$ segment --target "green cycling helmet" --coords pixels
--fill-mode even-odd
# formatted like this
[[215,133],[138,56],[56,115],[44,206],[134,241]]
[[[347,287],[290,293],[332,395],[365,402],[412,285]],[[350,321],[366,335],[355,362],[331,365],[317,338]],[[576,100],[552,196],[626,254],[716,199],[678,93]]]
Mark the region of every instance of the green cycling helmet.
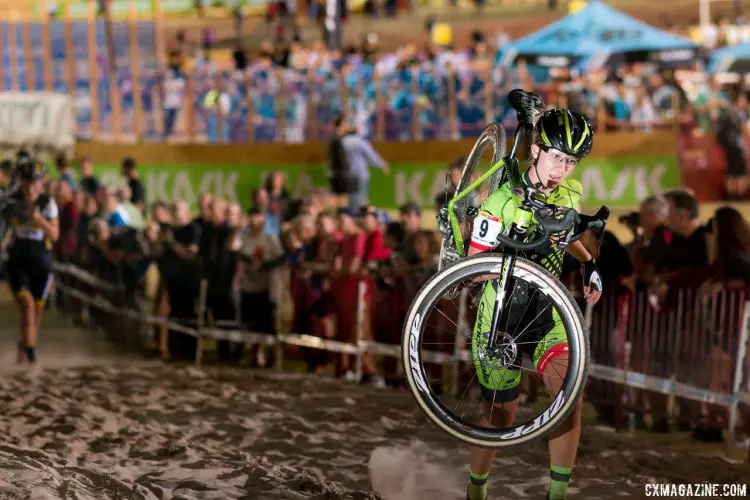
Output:
[[21,180],[28,181],[34,181],[42,179],[46,176],[46,169],[43,163],[33,158],[29,153],[22,151],[16,157],[16,168],[20,175]]
[[552,109],[543,113],[539,118],[535,127],[537,144],[545,148],[555,149],[580,159],[586,157],[592,149],[594,132],[586,117],[578,113],[565,109]]

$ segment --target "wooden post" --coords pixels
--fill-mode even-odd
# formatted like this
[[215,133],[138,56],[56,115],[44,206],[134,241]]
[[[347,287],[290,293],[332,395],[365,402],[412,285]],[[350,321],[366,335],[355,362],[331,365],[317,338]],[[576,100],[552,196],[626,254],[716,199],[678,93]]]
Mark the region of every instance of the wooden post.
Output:
[[96,2],[89,2],[87,13],[88,31],[88,51],[89,73],[89,89],[91,108],[91,139],[95,139],[98,134],[99,126],[98,74],[96,55],[97,55],[96,30]]
[[253,81],[252,76],[247,70],[245,74],[246,88],[247,88],[246,103],[248,114],[247,139],[248,142],[254,142],[254,105],[252,91]]
[[283,69],[278,69],[275,76],[278,80],[278,92],[276,102],[276,121],[277,133],[276,142],[281,143],[285,143],[286,141],[285,133],[286,123],[286,98],[285,77],[285,73]]
[[74,55],[75,50],[74,45],[73,30],[72,21],[70,15],[70,0],[65,0],[63,8],[64,10],[64,34],[65,56],[65,76],[66,84],[71,100],[75,103],[75,78]]
[[50,28],[48,12],[46,8],[41,4],[40,7],[42,18],[41,40],[42,48],[43,71],[44,87],[45,91],[50,92],[54,89],[53,81],[52,60],[50,41]]
[[109,95],[111,110],[111,115],[110,119],[111,125],[110,131],[113,135],[116,142],[121,138],[122,128],[121,97],[118,83],[116,61],[114,44],[115,42],[110,9],[108,7],[105,13],[105,35],[108,66],[108,77]]
[[34,66],[34,54],[31,31],[31,24],[28,11],[28,5],[24,2],[20,2],[20,17],[23,33],[23,45],[25,69],[26,91],[29,92],[34,92],[36,89],[36,78]]
[[190,143],[195,143],[195,109],[193,104],[195,99],[194,77],[192,71],[186,74],[186,89],[184,102],[185,116],[185,125],[187,141]]
[[559,92],[559,85],[557,94],[559,103],[558,107],[560,108],[567,109],[568,107],[568,98],[567,94]]
[[[165,319],[169,318],[170,309],[166,286],[164,278],[160,276],[159,279],[159,285],[154,304],[156,317]],[[156,333],[158,340],[159,351],[161,358],[165,360],[169,359],[169,329],[165,326],[160,325],[156,327]]]
[[[11,79],[11,90],[18,91],[20,87],[19,80],[18,55],[17,48],[17,22],[18,18],[16,10],[9,10],[8,14],[8,32],[10,65]],[[10,9],[10,4],[8,4],[8,8]]]
[[143,127],[144,123],[140,77],[139,49],[137,27],[137,8],[135,0],[128,0],[128,23],[129,33],[130,71],[132,83],[132,90],[134,109],[134,131],[136,142],[141,142],[143,135]]
[[350,104],[350,100],[349,91],[347,83],[350,69],[347,69],[347,71],[341,70],[339,73],[339,81],[341,97],[342,108],[345,114],[349,114],[350,110],[349,106]]
[[489,65],[484,73],[484,97],[485,119],[486,124],[494,123],[494,107],[493,92],[492,71],[492,67]]
[[460,138],[457,114],[457,102],[456,71],[452,66],[449,71],[448,90],[448,116],[451,132],[451,139],[455,140]]
[[[3,61],[3,64],[0,64],[0,91],[9,90],[6,88],[5,77],[5,65]],[[2,35],[2,30],[0,27],[0,54],[4,54],[6,49],[4,45],[4,38]]]
[[308,92],[309,96],[308,101],[308,118],[307,122],[308,126],[308,140],[314,142],[318,140],[318,133],[316,116],[317,114],[317,109],[316,105],[317,101],[315,98],[315,68],[310,68],[308,71],[308,77],[309,85]]
[[356,317],[355,330],[356,334],[354,346],[361,350],[356,354],[354,371],[355,371],[356,380],[360,380],[363,372],[363,359],[362,344],[365,339],[365,323],[367,302],[365,301],[366,287],[364,280],[360,280],[358,284],[357,296]]
[[418,102],[419,95],[418,68],[416,67],[411,67],[412,81],[411,90],[413,98],[412,119],[412,140],[419,141],[423,138],[421,137],[420,110],[421,112]]
[[375,136],[378,141],[384,141],[386,136],[385,121],[385,104],[384,100],[381,75],[376,70],[374,77],[376,96],[376,127]]
[[[161,4],[161,0],[152,0],[152,13],[154,25],[154,41],[156,56],[157,73],[161,76],[159,82],[163,82],[166,70],[166,51],[164,29],[164,19]],[[164,122],[162,108],[161,109],[162,100],[160,97],[159,104],[154,106],[154,118],[157,130],[163,132],[163,126]],[[159,85],[161,90],[160,95],[163,96],[163,85]]]
[[597,122],[596,126],[597,130],[596,132],[600,134],[605,132],[606,128],[606,122],[607,118],[606,111],[604,105],[604,99],[600,96],[597,100],[596,114],[597,118]]
[[217,119],[217,143],[223,144],[224,142],[223,133],[224,135],[224,122],[223,124],[224,115],[221,103],[222,87],[221,77],[221,73],[217,71],[216,73],[214,85],[217,95],[216,93],[215,111]]
[[206,310],[207,292],[208,282],[206,279],[202,279],[200,283],[198,305],[197,309],[198,315],[196,329],[196,344],[195,359],[194,361],[196,366],[200,366],[202,362],[202,357],[203,353],[202,346],[203,333],[205,325]]

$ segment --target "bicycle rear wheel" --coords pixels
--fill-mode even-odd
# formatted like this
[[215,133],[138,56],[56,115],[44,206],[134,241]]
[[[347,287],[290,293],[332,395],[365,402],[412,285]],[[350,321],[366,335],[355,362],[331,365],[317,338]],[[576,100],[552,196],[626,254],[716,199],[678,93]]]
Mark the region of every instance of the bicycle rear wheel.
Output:
[[[482,350],[480,342],[489,334],[481,327],[490,323],[473,319],[489,313],[483,303],[485,290],[468,300],[469,307],[456,315],[451,314],[462,306],[452,306],[451,291],[466,283],[469,296],[476,290],[477,278],[485,279],[483,287],[493,286],[493,280],[500,277],[504,255],[477,255],[462,260],[434,276],[422,286],[408,312],[402,335],[402,356],[407,383],[418,404],[428,418],[449,434],[469,444],[491,448],[512,447],[543,438],[562,424],[575,408],[585,385],[589,360],[588,341],[581,312],[567,289],[552,275],[540,266],[523,258],[517,258],[510,277],[513,286],[503,307],[504,312],[524,308],[519,317],[536,317],[525,325],[501,320],[497,334],[498,341],[494,350]],[[516,379],[516,394],[507,399],[485,399],[484,407],[478,396],[487,386],[479,380],[503,379],[507,372]],[[489,427],[479,422],[479,417],[499,404],[519,404],[515,422],[504,428]],[[524,382],[536,382],[539,378],[546,389],[552,384],[551,377],[556,377],[554,390],[549,389],[549,398],[533,396],[527,399],[532,404],[520,404],[525,400],[518,395]],[[455,388],[430,377],[448,368],[457,370]],[[565,343],[551,344],[548,333],[552,330],[560,332],[566,337]],[[552,325],[535,313],[544,303]],[[539,354],[542,358],[529,367],[524,357],[529,355],[530,348],[534,358]],[[495,389],[496,394],[507,395],[509,386]],[[527,307],[532,301],[537,305],[527,315]],[[525,307],[519,297],[529,298]],[[467,344],[475,346],[466,351]]]
[[[454,211],[459,224],[462,240],[460,244],[462,251],[458,251],[458,245],[453,234],[443,236],[442,240],[438,270],[441,270],[455,262],[459,257],[466,254],[466,246],[469,240],[472,222],[475,215],[474,211],[479,208],[485,199],[498,188],[503,174],[503,169],[500,169],[455,203]],[[485,127],[477,140],[468,156],[462,172],[461,179],[452,197],[458,195],[505,156],[506,150],[506,137],[504,129],[498,124],[493,123]],[[492,156],[488,165],[482,161],[489,147],[492,147]]]

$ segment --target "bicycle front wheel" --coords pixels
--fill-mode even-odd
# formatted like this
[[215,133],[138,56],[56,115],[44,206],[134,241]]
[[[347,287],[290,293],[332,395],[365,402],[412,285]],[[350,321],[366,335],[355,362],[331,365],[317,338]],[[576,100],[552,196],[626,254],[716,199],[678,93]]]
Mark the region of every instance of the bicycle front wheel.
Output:
[[[419,406],[429,419],[449,434],[469,444],[491,448],[513,447],[542,438],[555,430],[574,411],[585,384],[589,359],[588,341],[581,312],[570,293],[554,276],[537,264],[522,258],[517,258],[509,279],[509,294],[502,296],[504,313],[496,331],[496,347],[490,349],[480,341],[487,338],[489,321],[497,287],[488,302],[488,287],[494,287],[501,275],[504,255],[495,254],[469,257],[438,273],[425,283],[410,306],[402,334],[402,356],[407,383]],[[492,422],[492,411],[501,402],[517,405],[516,419],[505,427],[491,427],[478,418],[483,415]],[[524,381],[550,389],[549,397],[530,396],[525,399],[517,394]],[[453,385],[437,381],[432,376],[448,369],[453,371]],[[492,399],[486,397],[491,381]]]

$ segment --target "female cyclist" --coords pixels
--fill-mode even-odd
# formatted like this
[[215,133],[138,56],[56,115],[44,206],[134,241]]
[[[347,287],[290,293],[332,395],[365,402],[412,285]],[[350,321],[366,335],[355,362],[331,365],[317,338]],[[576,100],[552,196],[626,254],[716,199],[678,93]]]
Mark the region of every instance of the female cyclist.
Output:
[[[536,186],[548,204],[579,210],[582,185],[570,177],[578,163],[590,153],[593,143],[593,131],[585,116],[563,109],[553,109],[545,112],[537,121],[535,133],[536,141],[531,147],[531,163],[523,178],[524,183]],[[567,365],[568,349],[566,332],[553,319],[553,312],[547,311],[550,320],[542,319],[540,323],[547,326],[530,330],[520,340],[528,352],[541,379],[552,395],[559,392]],[[519,405],[519,386],[522,372],[517,369],[490,370],[487,378],[479,368],[477,373],[482,389],[485,413],[481,424],[502,429],[513,424]],[[551,479],[548,499],[565,500],[581,432],[582,403],[579,399],[575,410],[565,423],[550,436],[549,445]],[[492,250],[499,233],[507,229],[507,221],[513,221],[518,200],[509,182],[502,185],[484,201],[479,214],[475,220],[469,255]],[[487,500],[487,479],[496,454],[494,450],[474,447],[471,454],[470,479],[467,489],[467,500]],[[602,293],[601,277],[592,255],[578,241],[567,247],[567,251],[581,262],[585,297],[589,303],[597,303]],[[496,294],[492,287],[485,287],[476,319],[472,349],[477,349],[482,341],[483,324],[488,326]],[[560,275],[565,250],[555,250],[551,244],[528,256],[556,276]],[[527,303],[520,316],[524,317],[533,311],[536,316],[532,322],[541,318]]]
[[14,209],[8,215],[14,234],[10,244],[8,262],[8,273],[9,283],[21,315],[20,336],[17,361],[20,365],[26,362],[31,366],[35,366],[36,356],[37,333],[46,301],[52,282],[52,274],[53,246],[59,235],[58,220],[58,209],[53,198],[43,191],[43,180],[47,174],[44,165],[23,152],[17,156],[16,169],[21,182],[20,189],[14,193]]

